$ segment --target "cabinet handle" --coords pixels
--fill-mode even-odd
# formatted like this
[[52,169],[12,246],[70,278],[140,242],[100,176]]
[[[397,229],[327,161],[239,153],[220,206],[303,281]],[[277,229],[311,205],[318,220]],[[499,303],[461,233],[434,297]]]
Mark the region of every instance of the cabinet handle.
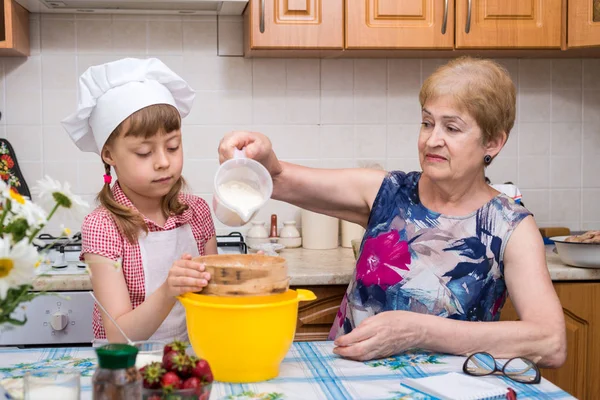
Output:
[[442,35],[446,33],[448,14],[448,0],[444,0],[444,14],[442,26],[441,31]]
[[471,18],[472,4],[472,0],[468,0],[467,19],[465,28],[465,32],[468,34],[470,32]]
[[259,25],[261,34],[262,33],[264,33],[265,29],[265,0],[259,0],[261,1],[260,6],[260,23]]

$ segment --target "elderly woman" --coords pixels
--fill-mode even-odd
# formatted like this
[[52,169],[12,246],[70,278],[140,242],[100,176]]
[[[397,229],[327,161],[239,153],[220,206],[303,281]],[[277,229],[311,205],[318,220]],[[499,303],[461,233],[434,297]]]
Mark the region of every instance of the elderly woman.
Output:
[[[385,357],[416,347],[433,351],[464,355],[485,351],[502,358],[517,356],[527,357],[543,366],[560,367],[566,358],[565,324],[562,309],[548,273],[543,242],[533,218],[528,210],[486,184],[484,171],[505,145],[515,120],[515,88],[506,71],[493,61],[460,57],[441,67],[424,82],[419,98],[422,108],[422,121],[418,143],[421,172],[388,172],[359,169],[331,170],[307,168],[278,160],[267,137],[259,133],[233,132],[224,137],[219,148],[221,162],[232,157],[234,149],[246,148],[246,155],[260,162],[271,172],[274,184],[273,198],[307,209],[357,223],[366,228],[354,277],[348,288],[330,334],[336,345],[334,352],[346,358],[365,360]],[[521,320],[513,322],[497,322],[508,291]]]

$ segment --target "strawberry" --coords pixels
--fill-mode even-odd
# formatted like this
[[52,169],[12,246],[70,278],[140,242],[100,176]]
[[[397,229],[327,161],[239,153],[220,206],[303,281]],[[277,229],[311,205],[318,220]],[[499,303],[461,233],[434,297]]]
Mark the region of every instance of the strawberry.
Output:
[[163,356],[162,366],[168,371],[176,372],[180,377],[184,379],[191,375],[191,367],[192,367],[189,355],[179,353],[172,351]]
[[163,350],[163,355],[165,355],[170,352],[174,351],[181,354],[185,354],[186,348],[187,348],[187,344],[181,341],[176,340],[166,345],[165,346]]
[[161,387],[164,389],[180,389],[181,387],[181,380],[177,374],[175,372],[169,371],[164,374],[161,379]]
[[143,380],[143,387],[151,389],[156,389],[160,387],[160,382],[162,377],[165,372],[160,362],[154,362],[145,366],[140,370]]
[[196,377],[191,377],[187,379],[183,382],[182,390],[183,389],[195,389],[194,392],[199,395],[202,394],[202,383],[200,379]]
[[200,379],[204,383],[209,383],[213,382],[213,377],[212,372],[208,363],[206,360],[195,357],[190,357],[192,365],[191,375]]

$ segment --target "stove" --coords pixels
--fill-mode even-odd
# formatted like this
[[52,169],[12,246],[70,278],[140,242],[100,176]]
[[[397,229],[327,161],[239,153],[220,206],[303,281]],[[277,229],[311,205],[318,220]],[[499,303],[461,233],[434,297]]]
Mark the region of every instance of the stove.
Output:
[[[22,347],[46,345],[91,345],[93,339],[92,322],[92,316],[94,301],[90,295],[90,291],[63,291],[37,297],[26,305],[24,310],[20,308],[15,314],[15,318],[22,319],[26,314],[27,322],[22,326],[0,326],[0,346],[17,346]],[[42,256],[42,262],[36,270],[36,274],[55,275],[72,275],[87,274],[86,264],[79,261],[82,244],[81,239],[81,234],[77,233],[71,237],[56,237],[46,234],[42,234],[33,241]],[[247,254],[247,246],[240,231],[217,236],[218,254]]]

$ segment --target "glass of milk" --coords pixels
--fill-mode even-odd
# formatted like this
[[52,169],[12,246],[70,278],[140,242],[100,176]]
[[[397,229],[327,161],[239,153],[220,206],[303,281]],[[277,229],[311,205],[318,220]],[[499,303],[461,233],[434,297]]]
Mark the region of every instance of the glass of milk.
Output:
[[39,369],[41,370],[28,371],[24,376],[24,400],[80,400],[80,372],[72,369]]
[[213,209],[218,220],[228,226],[236,227],[244,225],[249,222],[271,197],[273,189],[272,179],[266,168],[260,163],[245,156],[245,150],[236,150],[233,158],[223,163],[219,168],[215,176],[214,183]]

